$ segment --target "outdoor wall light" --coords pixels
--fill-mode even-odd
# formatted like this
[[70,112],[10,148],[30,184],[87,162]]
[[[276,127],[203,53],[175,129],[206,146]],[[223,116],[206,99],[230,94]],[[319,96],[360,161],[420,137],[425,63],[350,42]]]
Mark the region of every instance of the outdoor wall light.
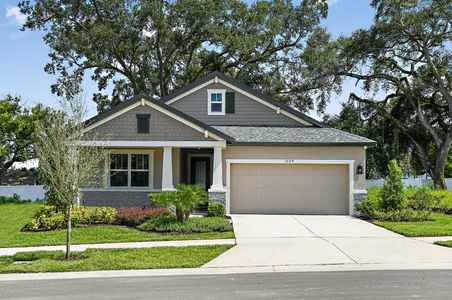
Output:
[[358,167],[357,165],[357,174],[363,174],[363,166],[359,165]]

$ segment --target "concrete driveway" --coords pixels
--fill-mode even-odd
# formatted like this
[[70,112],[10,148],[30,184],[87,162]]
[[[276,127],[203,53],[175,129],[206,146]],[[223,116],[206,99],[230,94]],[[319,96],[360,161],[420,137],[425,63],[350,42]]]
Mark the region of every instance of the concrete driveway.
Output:
[[245,267],[268,266],[364,264],[409,264],[432,263],[452,263],[452,249],[438,246],[405,237],[369,223],[349,216],[318,216],[296,215],[232,215],[237,242],[237,245],[231,249],[205,265],[204,267]]

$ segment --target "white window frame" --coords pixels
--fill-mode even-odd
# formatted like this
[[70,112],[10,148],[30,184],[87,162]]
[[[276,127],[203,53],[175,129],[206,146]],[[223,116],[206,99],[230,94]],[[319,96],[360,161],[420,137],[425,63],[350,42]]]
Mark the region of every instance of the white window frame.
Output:
[[[146,190],[153,189],[154,177],[154,150],[116,150],[108,152],[111,154],[128,154],[128,169],[123,171],[128,171],[127,186],[111,186],[110,177],[111,177],[110,172],[111,172],[110,165],[110,157],[109,155],[107,164],[108,170],[106,178],[106,187],[110,189],[115,189],[142,190]],[[131,161],[131,154],[149,154],[149,163],[148,161],[149,169],[149,181],[148,186],[141,187],[137,186],[131,186],[131,175],[132,171],[140,171],[138,170],[132,170]]]
[[[208,106],[207,111],[208,115],[225,115],[225,104],[226,98],[225,100],[226,89],[209,89],[207,90],[208,94],[208,102],[207,100]],[[220,103],[221,105],[221,112],[212,112],[211,109],[211,104],[214,103]],[[212,102],[211,99],[211,95],[214,94],[222,94],[222,101],[220,102]]]

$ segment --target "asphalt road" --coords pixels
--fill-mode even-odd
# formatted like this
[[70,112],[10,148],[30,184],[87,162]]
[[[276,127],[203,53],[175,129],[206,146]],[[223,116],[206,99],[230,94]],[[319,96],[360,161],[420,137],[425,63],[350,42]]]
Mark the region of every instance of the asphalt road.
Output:
[[423,270],[419,271],[364,271],[330,272],[282,273],[263,273],[255,274],[172,276],[160,277],[140,277],[55,280],[17,281],[10,281],[0,282],[0,299],[179,299],[328,299],[397,299],[410,298],[433,299],[450,299],[452,295],[452,270]]

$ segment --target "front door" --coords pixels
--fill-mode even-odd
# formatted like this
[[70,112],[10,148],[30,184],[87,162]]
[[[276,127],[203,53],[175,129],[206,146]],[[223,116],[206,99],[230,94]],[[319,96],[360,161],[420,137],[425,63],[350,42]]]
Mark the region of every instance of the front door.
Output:
[[191,167],[190,185],[191,184],[198,184],[206,190],[210,187],[211,183],[210,182],[210,157],[191,157],[190,163]]

